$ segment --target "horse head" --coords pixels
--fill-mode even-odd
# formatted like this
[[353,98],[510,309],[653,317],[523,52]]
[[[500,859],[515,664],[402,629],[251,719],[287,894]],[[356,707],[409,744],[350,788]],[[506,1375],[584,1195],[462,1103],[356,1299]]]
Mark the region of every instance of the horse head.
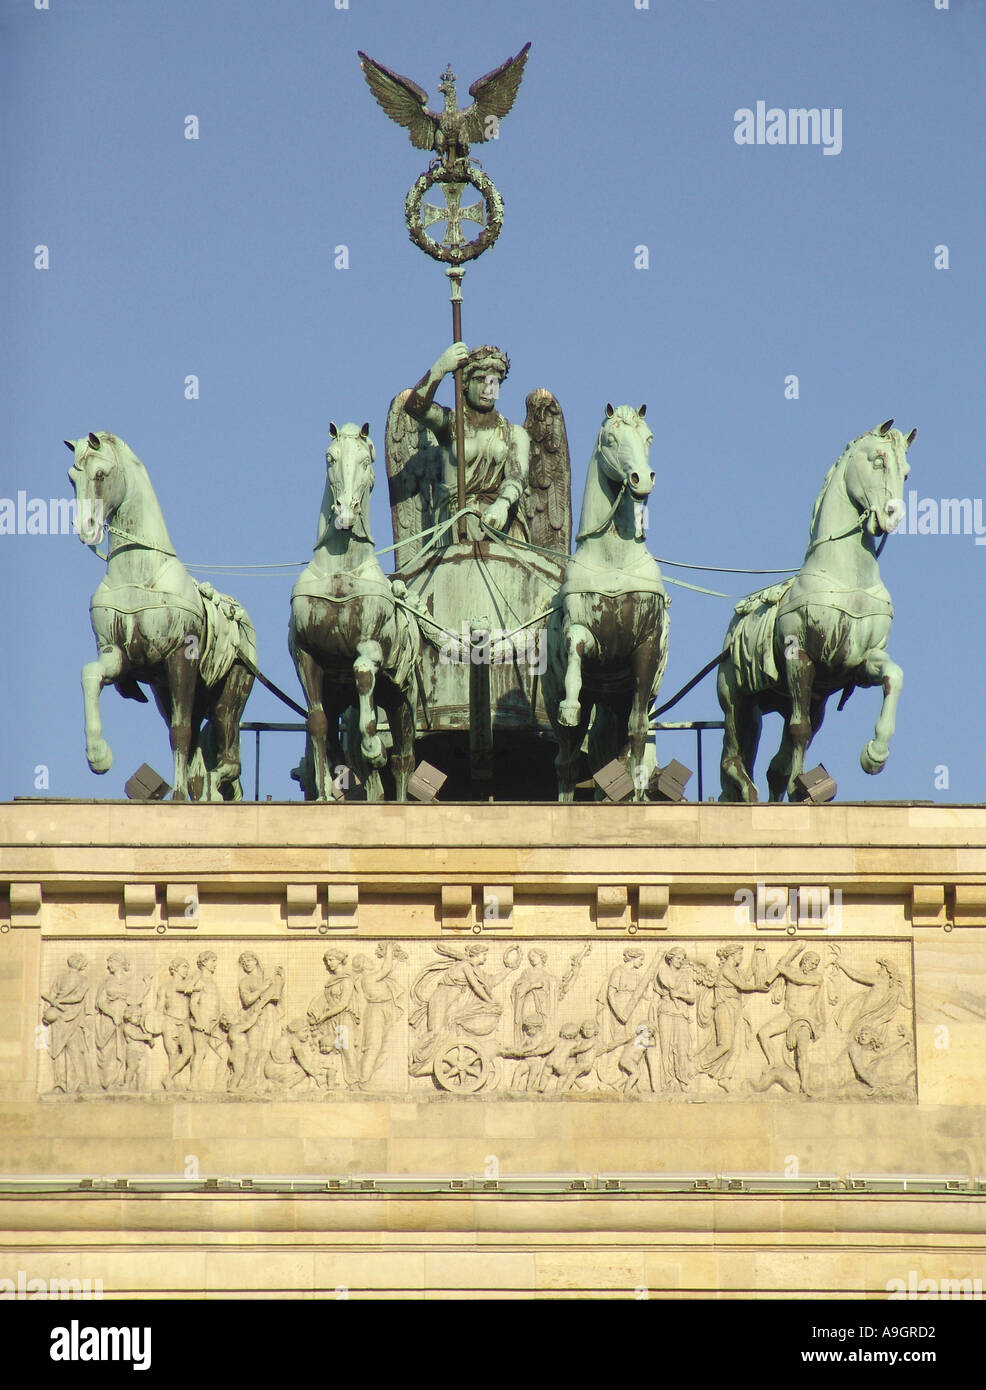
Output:
[[350,531],[366,540],[370,538],[368,510],[370,493],[374,485],[375,448],[369,436],[369,424],[357,425],[349,422],[340,428],[330,421],[329,430],[332,442],[326,452],[327,482],[332,499],[331,504],[332,523],[337,530]]
[[844,474],[845,490],[852,504],[864,519],[864,530],[871,536],[884,535],[896,529],[904,515],[903,485],[911,469],[905,455],[918,434],[915,427],[906,436],[894,427],[891,419],[854,440],[848,448]]
[[74,452],[74,462],[67,472],[75,490],[77,505],[77,528],[81,539],[85,545],[98,545],[103,539],[105,526],[119,509],[127,495],[128,477],[124,456],[131,454],[126,445],[108,432],[91,433],[75,441],[65,439],[66,446]]
[[635,501],[642,501],[652,491],[655,481],[655,474],[649,465],[649,452],[653,439],[653,433],[644,421],[647,405],[642,405],[636,410],[627,404],[614,408],[607,402],[605,409],[606,417],[602,424],[597,441],[596,452],[602,473],[631,494]]

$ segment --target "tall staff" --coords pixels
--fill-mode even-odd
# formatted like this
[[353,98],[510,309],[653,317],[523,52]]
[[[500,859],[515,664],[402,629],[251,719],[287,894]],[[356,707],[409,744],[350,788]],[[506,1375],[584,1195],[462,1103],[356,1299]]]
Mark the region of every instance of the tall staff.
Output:
[[[427,109],[427,94],[420,86],[359,52],[362,69],[373,95],[389,117],[408,129],[410,142],[418,148],[435,150],[438,156],[413,185],[405,201],[405,218],[411,240],[429,256],[446,264],[450,285],[453,342],[462,341],[462,285],[465,263],[479,256],[493,244],[502,228],[504,209],[499,191],[469,155],[470,144],[499,138],[499,122],[513,106],[530,46],[529,42],[518,54],[469,86],[473,104],[460,110],[456,94],[456,77],[449,66],[441,76],[438,87],[445,100],[441,114]],[[461,514],[465,506],[465,449],[463,376],[461,367],[455,371],[455,422],[458,510]],[[482,229],[473,240],[465,240],[462,222],[470,220]],[[467,187],[477,190],[482,201],[463,205],[462,198]],[[443,198],[441,205],[425,201],[424,197],[436,185]],[[459,540],[467,539],[465,516],[459,515]],[[444,223],[443,237],[428,233],[428,227]]]

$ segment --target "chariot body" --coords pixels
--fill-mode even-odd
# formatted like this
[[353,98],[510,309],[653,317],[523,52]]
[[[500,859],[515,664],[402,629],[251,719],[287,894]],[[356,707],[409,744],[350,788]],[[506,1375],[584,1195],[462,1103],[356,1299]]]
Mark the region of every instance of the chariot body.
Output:
[[397,394],[388,413],[386,446],[397,568],[392,580],[417,618],[421,636],[415,696],[416,753],[448,776],[448,794],[521,799],[535,781],[551,787],[556,746],[544,700],[547,641],[546,626],[563,579],[571,536],[570,463],[565,423],[557,400],[547,389],[529,393],[524,428],[509,424],[492,406],[509,363],[497,349],[481,348],[470,354],[465,370],[467,411],[465,508],[457,507],[452,411],[423,400],[422,387]]

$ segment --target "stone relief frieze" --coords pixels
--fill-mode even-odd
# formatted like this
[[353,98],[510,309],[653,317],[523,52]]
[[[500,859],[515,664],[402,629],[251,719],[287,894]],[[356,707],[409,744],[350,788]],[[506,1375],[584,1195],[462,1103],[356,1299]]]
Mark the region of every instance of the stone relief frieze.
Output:
[[313,1099],[368,1095],[695,1100],[764,1099],[916,1100],[911,943],[899,940],[753,941],[695,938],[630,944],[626,940],[487,942],[474,940],[266,942],[247,950],[226,942],[175,952],[173,944],[142,942],[97,954],[93,944],[47,943],[39,1034],[39,1088],[45,1095],[93,1098],[109,1095]]

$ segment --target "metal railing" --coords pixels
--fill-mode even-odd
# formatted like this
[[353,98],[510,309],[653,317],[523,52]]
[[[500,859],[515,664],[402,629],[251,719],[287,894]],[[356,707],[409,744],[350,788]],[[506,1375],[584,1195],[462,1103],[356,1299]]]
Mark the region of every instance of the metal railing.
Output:
[[[696,736],[697,799],[700,804],[704,799],[703,756],[702,733],[707,730],[721,730],[725,727],[723,721],[708,720],[692,721],[661,722],[655,725],[655,732],[671,732],[694,731]],[[261,737],[263,733],[280,732],[305,733],[306,727],[303,722],[283,722],[252,721],[241,723],[240,733],[254,733],[255,744],[254,801],[260,802]]]

